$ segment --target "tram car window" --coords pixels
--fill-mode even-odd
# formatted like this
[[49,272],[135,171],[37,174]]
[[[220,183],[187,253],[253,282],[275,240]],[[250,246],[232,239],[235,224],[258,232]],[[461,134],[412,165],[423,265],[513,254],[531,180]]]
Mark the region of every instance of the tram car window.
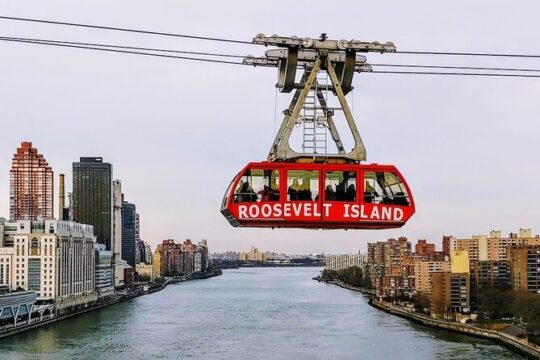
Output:
[[357,185],[356,181],[357,173],[354,171],[327,171],[325,177],[325,201],[337,201],[356,202],[356,191]]
[[248,169],[242,176],[235,189],[234,200],[235,203],[256,202],[279,201],[279,171],[275,169]]
[[405,206],[409,206],[409,201],[407,191],[401,180],[394,173],[388,172],[365,172],[364,178],[365,182],[364,193],[364,203],[385,204],[391,204]]
[[319,192],[319,171],[313,170],[287,170],[287,201],[311,201],[318,200]]

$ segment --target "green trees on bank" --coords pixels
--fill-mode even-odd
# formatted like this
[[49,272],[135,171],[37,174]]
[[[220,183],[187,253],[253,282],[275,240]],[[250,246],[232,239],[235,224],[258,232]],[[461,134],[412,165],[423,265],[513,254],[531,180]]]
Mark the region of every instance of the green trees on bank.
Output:
[[500,319],[504,317],[512,317],[514,313],[514,306],[515,294],[513,290],[509,289],[504,289],[486,288],[477,294],[477,301],[478,313],[483,317],[490,320]]
[[361,268],[357,266],[353,266],[346,269],[341,270],[337,271],[334,270],[324,269],[320,277],[325,281],[331,281],[338,280],[348,285],[358,287],[363,287],[368,289],[372,288],[370,279],[366,275],[366,277],[363,276],[363,272]]

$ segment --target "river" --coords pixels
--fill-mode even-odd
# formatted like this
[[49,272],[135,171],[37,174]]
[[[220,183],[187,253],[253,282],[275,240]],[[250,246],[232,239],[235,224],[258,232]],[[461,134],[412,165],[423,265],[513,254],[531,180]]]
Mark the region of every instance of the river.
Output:
[[171,285],[162,291],[57,323],[49,326],[0,340],[0,357],[10,359],[285,359],[522,359],[508,350],[490,342],[420,326],[370,307],[363,295],[331,285],[316,282],[311,278],[320,272],[318,268],[245,268],[237,270],[225,270],[223,276]]

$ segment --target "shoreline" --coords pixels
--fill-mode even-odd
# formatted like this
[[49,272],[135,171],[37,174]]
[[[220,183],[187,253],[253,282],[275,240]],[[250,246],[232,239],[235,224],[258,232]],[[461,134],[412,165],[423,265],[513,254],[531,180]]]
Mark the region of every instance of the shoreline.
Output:
[[409,311],[405,309],[376,299],[374,290],[370,290],[351,286],[339,281],[324,281],[316,276],[314,280],[338,286],[345,289],[361,293],[368,297],[368,304],[377,309],[427,327],[443,330],[483,339],[489,340],[501,346],[503,346],[515,352],[528,358],[540,359],[540,348],[523,339],[518,339],[497,331],[485,329],[470,325],[453,322],[448,322],[430,317],[425,315]]
[[134,299],[135,298],[155,293],[165,289],[168,285],[180,283],[188,281],[206,279],[219,276],[223,274],[220,268],[209,273],[193,274],[183,279],[175,279],[173,278],[169,279],[159,286],[151,288],[144,292],[131,295],[126,295],[105,303],[94,305],[79,311],[26,325],[8,329],[0,333],[0,341],[8,337],[42,327],[84,314],[93,311]]

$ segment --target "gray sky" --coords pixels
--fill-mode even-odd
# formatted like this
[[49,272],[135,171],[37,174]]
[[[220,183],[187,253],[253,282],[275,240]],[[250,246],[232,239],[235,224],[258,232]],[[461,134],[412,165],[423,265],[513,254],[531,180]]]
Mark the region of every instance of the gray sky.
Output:
[[[233,229],[218,211],[228,181],[249,161],[264,160],[273,139],[276,70],[175,60],[0,42],[0,216],[9,217],[9,169],[12,155],[21,141],[30,140],[43,153],[57,174],[65,173],[71,188],[71,163],[81,156],[100,156],[114,165],[114,177],[122,180],[127,200],[135,203],[141,215],[142,238],[154,245],[166,238],[208,238],[211,251],[247,249],[252,243],[261,249],[294,253],[321,252],[332,253],[365,250],[367,242],[403,235],[414,241],[422,237],[439,244],[443,233],[464,237],[500,228],[505,234],[521,227],[539,229],[538,150],[540,79],[415,76],[364,74],[354,79],[354,113],[371,162],[396,164],[405,176],[415,196],[417,212],[404,228],[390,231],[340,231]],[[259,33],[317,37],[326,31],[330,38],[393,41],[399,50],[462,51],[540,54],[538,14],[540,7],[535,1],[521,1],[519,7],[504,1],[420,1],[370,2],[344,1],[325,9],[324,2],[279,0],[263,3],[248,1],[207,2],[199,1],[0,1],[0,14],[247,40]],[[258,47],[15,22],[0,20],[0,35],[166,48],[262,55],[265,49]],[[540,68],[540,60],[431,57],[369,54],[369,62],[507,66]],[[279,95],[279,111],[285,106],[291,94]]]

